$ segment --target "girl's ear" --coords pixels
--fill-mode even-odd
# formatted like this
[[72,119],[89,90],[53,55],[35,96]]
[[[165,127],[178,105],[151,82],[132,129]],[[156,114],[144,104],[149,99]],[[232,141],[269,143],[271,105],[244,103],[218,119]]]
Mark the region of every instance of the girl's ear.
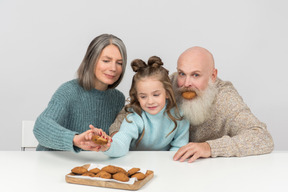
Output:
[[169,94],[171,96],[169,92],[167,90],[166,93],[166,99],[169,99]]

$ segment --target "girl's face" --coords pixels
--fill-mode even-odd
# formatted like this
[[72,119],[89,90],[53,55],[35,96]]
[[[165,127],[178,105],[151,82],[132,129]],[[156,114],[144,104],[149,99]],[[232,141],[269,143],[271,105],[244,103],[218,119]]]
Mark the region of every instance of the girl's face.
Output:
[[106,90],[109,84],[110,85],[111,85],[116,82],[119,78],[122,72],[122,64],[123,62],[122,57],[119,50],[117,46],[113,45],[109,45],[103,49],[100,55],[98,60],[97,60],[94,72],[96,78],[95,87],[96,89],[101,90]]
[[158,113],[165,107],[167,95],[166,97],[166,91],[163,86],[164,85],[160,81],[153,78],[145,78],[143,79],[142,79],[136,83],[137,97],[138,100],[142,109],[152,115],[154,115]]

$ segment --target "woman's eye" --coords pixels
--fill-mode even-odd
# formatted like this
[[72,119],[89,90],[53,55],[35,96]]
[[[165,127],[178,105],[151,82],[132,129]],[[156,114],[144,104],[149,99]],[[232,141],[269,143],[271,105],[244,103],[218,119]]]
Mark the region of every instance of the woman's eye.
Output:
[[122,66],[124,64],[121,62],[117,62],[117,64]]
[[103,60],[104,63],[108,63],[110,61],[108,60]]
[[157,97],[161,94],[154,94],[155,97]]

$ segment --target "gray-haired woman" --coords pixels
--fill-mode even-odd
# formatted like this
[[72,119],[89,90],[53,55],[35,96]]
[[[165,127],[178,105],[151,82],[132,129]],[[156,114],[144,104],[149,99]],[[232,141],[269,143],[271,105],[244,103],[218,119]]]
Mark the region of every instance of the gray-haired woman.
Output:
[[[77,72],[78,78],[67,82],[61,85],[52,97],[47,107],[36,120],[33,132],[39,143],[37,150],[60,150],[80,152],[82,150],[92,150],[97,151],[101,150],[100,146],[91,141],[92,125],[108,133],[108,129],[121,109],[125,106],[125,97],[121,91],[115,89],[121,81],[125,71],[127,60],[126,48],[122,40],[115,36],[110,34],[103,34],[93,39],[89,46],[82,62]],[[101,131],[103,138],[112,139]]]

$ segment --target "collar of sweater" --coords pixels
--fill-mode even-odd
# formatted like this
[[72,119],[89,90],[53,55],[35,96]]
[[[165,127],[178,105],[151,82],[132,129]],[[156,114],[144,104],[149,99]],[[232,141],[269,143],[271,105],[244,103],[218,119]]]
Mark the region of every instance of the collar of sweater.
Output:
[[87,91],[94,95],[100,98],[104,98],[108,95],[112,93],[111,92],[113,91],[113,89],[109,89],[102,91],[103,90],[98,90],[94,88],[94,89]]
[[142,114],[143,112],[142,116],[144,113],[145,115],[146,116],[150,119],[159,118],[163,116],[164,116],[165,111],[166,107],[166,104],[164,108],[163,106],[163,109],[159,112],[157,114],[153,115],[143,110]]

